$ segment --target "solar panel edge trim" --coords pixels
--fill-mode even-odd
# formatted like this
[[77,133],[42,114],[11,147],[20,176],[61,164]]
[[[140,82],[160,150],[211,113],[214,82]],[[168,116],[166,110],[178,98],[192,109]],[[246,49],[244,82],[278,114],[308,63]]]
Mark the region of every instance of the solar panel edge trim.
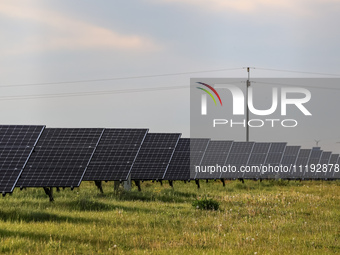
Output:
[[139,153],[141,149],[142,145],[143,144],[146,137],[149,131],[149,129],[146,129],[146,131],[143,138],[142,142],[141,142],[137,152],[134,158],[133,162],[130,167],[129,171],[127,175],[127,178],[128,180],[131,175],[131,172],[134,164]]
[[105,130],[105,129],[104,127],[99,138],[90,157],[85,168],[81,177],[78,183],[78,187],[79,187],[83,179],[87,169],[90,163],[95,152],[102,137]]
[[182,134],[180,133],[176,142],[176,145],[175,145],[170,158],[168,162],[167,161],[167,165],[162,177],[162,181],[164,179],[170,163],[172,159],[174,153],[176,149],[178,142],[181,137]]
[[12,193],[15,188],[18,181],[27,164],[27,163],[29,160],[39,140],[42,134],[46,127],[46,125],[43,125],[41,126],[42,128],[36,140],[35,141],[34,145],[33,145],[29,154],[28,157],[27,157],[25,162],[21,169],[21,170],[17,177],[13,186],[12,187],[10,192],[5,192],[5,194],[8,193]]

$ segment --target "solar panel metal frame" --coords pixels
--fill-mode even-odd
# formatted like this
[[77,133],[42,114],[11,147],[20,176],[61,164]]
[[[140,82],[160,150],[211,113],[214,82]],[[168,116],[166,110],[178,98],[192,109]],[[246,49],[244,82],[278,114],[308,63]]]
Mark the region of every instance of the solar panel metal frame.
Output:
[[[7,193],[12,193],[30,157],[40,137],[46,126],[44,125],[0,125],[0,130],[5,127],[10,128],[12,127],[13,129],[18,128],[23,128],[25,127],[29,129],[30,128],[40,128],[40,133],[38,129],[37,131],[39,132],[33,143],[30,148],[29,153],[23,158],[25,158],[23,163],[19,171],[15,169],[8,169],[4,171],[9,172],[13,173],[14,171],[18,171],[15,178],[10,186],[9,185],[10,189],[7,189],[8,185],[5,186],[0,192],[4,195]],[[9,153],[13,150],[18,151],[20,147],[20,149],[25,145],[21,145],[21,141],[19,145],[21,146],[12,143],[9,145],[0,146],[0,152],[4,152],[7,148],[7,153]],[[24,150],[28,148],[29,147],[26,143],[25,148],[22,148]],[[4,172],[1,170],[0,169],[0,173]],[[7,179],[7,184],[9,180],[10,181],[11,180]],[[27,134],[28,130],[24,133]],[[1,153],[0,153],[1,156],[3,154]],[[27,140],[30,141],[32,140]],[[1,182],[2,184],[2,179]]]
[[[93,130],[98,132],[97,137],[93,136],[92,141],[93,147],[91,146],[85,145],[84,141],[79,140],[77,144],[71,143],[70,145],[69,141],[63,141],[63,139],[58,140],[58,135],[52,139],[51,138],[44,140],[40,138],[38,144],[37,142],[36,151],[41,155],[32,155],[29,160],[16,186],[21,188],[24,187],[70,187],[72,188],[80,186],[82,180],[93,155],[100,140],[103,134],[104,129],[100,128],[47,128],[43,130],[46,132],[46,136],[48,136],[47,132],[58,131],[61,133],[66,130],[71,132],[74,131],[89,131]],[[64,180],[68,181],[54,179],[54,183],[49,182],[43,178],[37,179],[33,185],[32,180],[27,177],[36,174],[36,170],[27,169],[27,165],[32,161],[32,164],[36,162],[37,156],[41,157],[41,158],[46,160],[44,153],[49,151],[49,150],[53,153],[59,153],[60,154],[59,150],[66,151],[66,156],[71,156],[72,158],[72,153],[80,153],[76,150],[86,150],[86,146],[90,147],[93,150],[87,154],[85,159],[83,159],[84,166],[80,165],[82,170],[78,177],[74,176],[73,180],[70,181],[70,178]],[[51,172],[54,176],[59,174],[60,167],[53,167]],[[41,165],[37,162],[36,169],[40,169]],[[54,138],[56,143],[49,144]],[[71,171],[67,174],[71,177]],[[39,170],[38,173],[41,174],[42,170]],[[66,164],[66,159],[62,162]],[[62,144],[66,142],[66,146]],[[41,143],[41,147],[39,147],[39,143]],[[27,172],[27,176],[23,175]],[[54,133],[50,136],[53,137]],[[86,143],[90,143],[87,140]],[[65,170],[63,173],[67,173]],[[45,134],[43,132],[42,136]]]
[[[85,173],[83,181],[124,181],[128,179],[131,174],[132,167],[137,157],[141,147],[149,130],[150,129],[125,129],[121,128],[113,129],[106,128],[97,146],[88,168]],[[121,162],[114,163],[115,156],[113,156],[105,160],[105,162],[100,161],[96,161],[96,155],[98,158],[101,153],[109,151],[109,154],[117,152],[118,158]],[[141,141],[136,143],[131,143],[135,141],[132,137],[136,137],[130,134],[135,132],[135,133],[140,132],[138,136],[143,137]],[[133,150],[136,148],[131,149],[131,145],[139,144],[137,151]],[[120,156],[122,153],[127,155],[125,159]],[[103,141],[107,131],[109,137]],[[116,139],[112,139],[109,135],[114,135]],[[105,169],[99,170],[98,169],[103,167],[103,164]],[[131,156],[133,158],[132,162],[127,160],[131,160]],[[95,170],[90,170],[92,166]],[[129,142],[128,139],[133,139],[133,140]],[[105,140],[111,141],[109,143]],[[128,141],[128,144],[124,143]],[[116,167],[119,170],[115,170]],[[97,171],[95,168],[97,167]],[[121,169],[125,169],[122,171]]]

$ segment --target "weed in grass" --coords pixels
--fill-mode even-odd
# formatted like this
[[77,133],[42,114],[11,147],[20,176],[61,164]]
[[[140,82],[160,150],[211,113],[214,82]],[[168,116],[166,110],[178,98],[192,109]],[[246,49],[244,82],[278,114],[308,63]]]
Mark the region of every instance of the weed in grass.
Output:
[[219,208],[219,202],[210,198],[205,197],[201,199],[198,199],[192,202],[192,206],[198,209],[207,210],[218,210]]

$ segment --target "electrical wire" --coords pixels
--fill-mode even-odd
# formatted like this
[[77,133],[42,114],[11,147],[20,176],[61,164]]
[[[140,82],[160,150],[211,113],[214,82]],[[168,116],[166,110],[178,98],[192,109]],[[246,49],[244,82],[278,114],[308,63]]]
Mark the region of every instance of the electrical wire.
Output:
[[195,71],[189,72],[169,73],[165,74],[147,75],[140,76],[120,77],[113,78],[95,79],[82,80],[66,81],[53,82],[39,83],[22,84],[6,85],[1,85],[0,88],[9,87],[17,87],[38,86],[50,85],[67,84],[77,83],[94,82],[102,82],[106,81],[123,80],[136,79],[149,78],[160,77],[173,76],[191,74],[203,73],[227,71],[238,70],[242,69],[241,67],[239,68],[235,68],[217,69],[213,70]]
[[187,86],[172,86],[170,87],[154,87],[139,89],[132,89],[118,90],[102,91],[86,92],[68,93],[52,94],[30,95],[16,96],[0,97],[0,101],[15,100],[34,99],[49,98],[64,97],[85,96],[105,95],[114,94],[131,93],[142,92],[161,91],[168,90],[187,89],[191,87]]
[[256,83],[262,85],[260,84],[273,85],[286,86],[297,87],[301,87],[317,89],[334,90],[339,91],[340,89],[340,88],[329,87],[317,86],[309,86],[293,84],[283,83],[268,82],[258,81],[251,81],[251,83]]
[[253,67],[252,69],[264,70],[269,71],[286,72],[295,73],[299,73],[318,75],[331,76],[335,76],[340,77],[340,74],[333,74],[323,73],[313,72],[299,71],[289,70],[275,69],[267,68]]

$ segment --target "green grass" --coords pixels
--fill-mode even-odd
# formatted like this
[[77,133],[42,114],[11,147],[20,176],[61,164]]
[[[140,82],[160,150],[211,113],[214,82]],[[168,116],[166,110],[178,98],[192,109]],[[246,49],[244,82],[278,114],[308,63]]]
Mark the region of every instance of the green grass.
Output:
[[[100,194],[93,183],[83,183],[80,188],[73,191],[66,189],[54,194],[55,202],[50,203],[42,189],[15,190],[14,194],[0,199],[0,254],[229,254],[340,254],[340,182],[308,181],[304,182],[270,181],[257,182],[247,181],[243,184],[237,181],[227,182],[224,188],[219,180],[207,183],[201,181],[201,189],[197,190],[195,183],[174,182],[174,190],[165,183],[162,188],[159,183],[146,182],[142,184],[142,192],[138,192],[135,186],[129,193],[122,190],[115,194],[113,190],[113,183],[103,183],[104,194]],[[220,208],[216,211],[194,209],[192,205],[194,201],[205,197],[219,202]]]

